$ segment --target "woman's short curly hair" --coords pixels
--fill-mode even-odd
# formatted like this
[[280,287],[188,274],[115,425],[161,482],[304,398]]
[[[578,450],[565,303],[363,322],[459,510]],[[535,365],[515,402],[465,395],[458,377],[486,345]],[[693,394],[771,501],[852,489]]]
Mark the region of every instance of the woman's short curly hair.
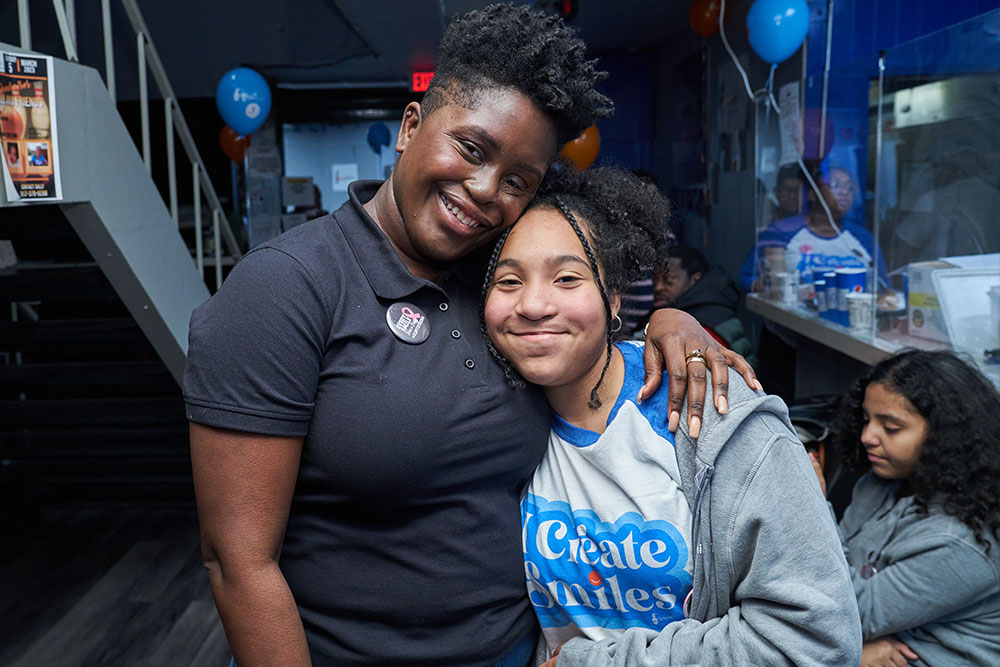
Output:
[[593,88],[608,75],[596,68],[596,61],[586,59],[586,44],[561,19],[523,5],[494,4],[451,20],[439,45],[434,77],[422,101],[423,114],[428,114],[452,101],[474,107],[481,91],[502,88],[516,89],[535,102],[554,122],[559,145],[577,137],[590,125],[613,112],[612,101]]
[[870,468],[865,448],[860,439],[865,423],[862,407],[867,387],[876,383],[906,399],[928,424],[918,464],[908,481],[913,490],[917,507],[925,513],[932,503],[967,525],[982,544],[989,548],[985,535],[1000,539],[1000,394],[980,372],[951,352],[908,350],[883,360],[861,378],[843,400],[835,424],[834,442],[852,468]]
[[[548,208],[558,211],[572,227],[580,240],[595,276],[595,280],[605,306],[608,351],[604,371],[591,393],[590,406],[594,410],[601,404],[597,394],[608,366],[615,330],[612,326],[609,292],[622,290],[626,285],[642,276],[644,267],[662,265],[666,261],[671,223],[671,211],[669,203],[656,188],[629,172],[615,168],[593,168],[581,172],[564,160],[559,160],[550,168],[535,198],[527,209]],[[490,352],[504,370],[506,376],[513,386],[523,385],[523,380],[491,342],[485,322],[484,306],[493,282],[497,263],[510,232],[510,227],[497,241],[487,267],[483,285],[480,313],[481,328]]]

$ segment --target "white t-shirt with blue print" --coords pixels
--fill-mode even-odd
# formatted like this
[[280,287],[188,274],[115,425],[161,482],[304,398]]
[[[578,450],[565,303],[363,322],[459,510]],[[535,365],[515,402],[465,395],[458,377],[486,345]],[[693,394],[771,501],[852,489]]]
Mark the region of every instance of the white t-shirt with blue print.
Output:
[[[759,272],[764,247],[785,247],[785,270],[799,274],[800,283],[812,282],[802,275],[812,273],[814,280],[817,273],[834,270],[839,267],[869,269],[873,252],[875,252],[873,235],[864,228],[846,221],[842,222],[840,234],[829,237],[819,236],[807,228],[805,214],[779,220],[760,232],[757,242],[746,258],[739,273],[739,283],[744,292],[749,292]],[[877,266],[879,284],[888,286],[890,282],[884,258],[879,251]]]
[[618,344],[625,361],[625,381],[602,435],[573,426],[553,413],[548,451],[534,474],[522,503],[522,540],[528,591],[550,651],[572,637],[609,638],[631,626],[658,630],[684,617],[682,606],[692,584],[691,511],[682,489],[672,434],[667,430],[668,408],[665,387],[638,406],[634,400],[643,381],[642,345],[628,342]]

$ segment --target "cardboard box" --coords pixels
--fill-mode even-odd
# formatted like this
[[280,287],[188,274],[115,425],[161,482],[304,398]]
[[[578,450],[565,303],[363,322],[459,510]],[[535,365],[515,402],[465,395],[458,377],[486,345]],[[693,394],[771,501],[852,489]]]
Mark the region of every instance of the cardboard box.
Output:
[[311,176],[308,177],[284,177],[282,180],[282,204],[286,207],[314,207],[317,205],[316,198],[313,187],[313,180]]
[[913,263],[908,265],[908,288],[907,305],[908,331],[909,335],[940,342],[950,343],[937,292],[933,282],[933,273],[938,270],[955,268],[954,264],[939,260]]

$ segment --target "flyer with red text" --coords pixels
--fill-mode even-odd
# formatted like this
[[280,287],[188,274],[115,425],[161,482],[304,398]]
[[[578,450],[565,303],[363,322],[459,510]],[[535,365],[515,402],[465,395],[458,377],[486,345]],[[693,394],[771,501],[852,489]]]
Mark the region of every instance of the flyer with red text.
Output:
[[3,151],[2,163],[5,195],[8,202],[61,200],[62,196],[57,147],[56,104],[52,74],[54,60],[49,56],[38,56],[0,51],[0,145]]

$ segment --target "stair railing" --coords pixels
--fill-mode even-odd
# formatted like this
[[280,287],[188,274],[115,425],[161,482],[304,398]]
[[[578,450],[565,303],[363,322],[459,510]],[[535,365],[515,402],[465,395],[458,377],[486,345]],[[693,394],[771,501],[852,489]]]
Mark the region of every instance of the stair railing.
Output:
[[[208,261],[215,266],[215,289],[222,285],[223,241],[227,252],[227,259],[238,260],[242,255],[239,242],[226,220],[222,206],[204,164],[139,8],[135,0],[120,0],[136,38],[139,80],[141,131],[141,150],[147,173],[152,172],[147,71],[151,73],[164,102],[165,137],[168,179],[168,206],[175,223],[180,227],[177,198],[177,169],[175,151],[175,135],[180,142],[190,163],[193,189],[195,235],[194,263],[203,277],[206,261],[203,245],[202,197],[206,200],[212,221],[214,256]],[[52,0],[67,60],[78,61],[74,0]],[[111,0],[101,0],[106,79],[106,83],[112,102],[117,101],[111,11]],[[31,33],[28,0],[18,0],[19,35],[22,49],[31,50]]]

